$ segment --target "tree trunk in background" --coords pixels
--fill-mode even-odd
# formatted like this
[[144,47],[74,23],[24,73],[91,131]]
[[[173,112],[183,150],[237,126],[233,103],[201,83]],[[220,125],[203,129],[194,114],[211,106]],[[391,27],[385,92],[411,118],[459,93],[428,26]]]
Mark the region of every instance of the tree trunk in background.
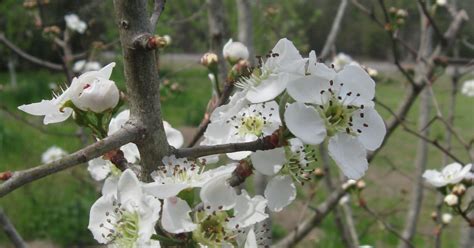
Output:
[[249,62],[254,65],[255,59],[253,39],[253,29],[252,22],[253,24],[252,15],[251,0],[236,0],[237,9],[238,13],[238,40],[246,45],[249,51]]
[[222,84],[225,80],[227,76],[226,73],[227,72],[226,68],[227,66],[222,54],[222,49],[224,45],[227,41],[229,34],[227,22],[226,17],[226,13],[224,4],[222,0],[206,0],[207,8],[208,20],[210,43],[210,50],[218,55],[219,61],[219,83]]
[[[423,185],[424,181],[422,177],[423,174],[426,169],[428,152],[428,143],[424,140],[420,139],[418,142],[417,153],[415,160],[415,178],[413,183],[412,194],[406,218],[405,226],[402,235],[403,238],[411,242],[416,232],[417,225],[423,199]],[[428,57],[433,51],[433,29],[429,24],[421,9],[419,11],[422,20],[421,21],[421,35],[420,46],[417,61],[417,66],[415,69],[415,77],[424,77],[426,74],[426,64],[420,61],[420,57]],[[430,127],[426,127],[429,123],[430,119],[431,103],[432,99],[431,90],[431,86],[427,86],[421,93],[420,100],[419,116],[418,125],[419,133],[424,136],[429,136],[430,131]],[[407,248],[408,246],[407,242],[400,242],[398,246],[400,248]]]
[[17,88],[17,80],[15,67],[16,61],[17,60],[13,57],[15,56],[10,56],[8,60],[8,64],[7,64],[10,77],[10,83],[12,87],[13,88]]

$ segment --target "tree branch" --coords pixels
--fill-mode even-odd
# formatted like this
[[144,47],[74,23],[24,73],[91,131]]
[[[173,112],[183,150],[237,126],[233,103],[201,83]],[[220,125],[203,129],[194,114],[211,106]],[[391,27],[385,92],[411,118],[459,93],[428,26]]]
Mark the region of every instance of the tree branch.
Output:
[[21,236],[17,231],[14,226],[4,212],[2,208],[0,208],[0,224],[5,232],[6,235],[11,241],[16,248],[26,248],[26,246],[25,242]]
[[156,30],[157,24],[160,17],[165,8],[165,6],[166,0],[154,0],[154,5],[153,12],[150,18],[151,30],[154,31]]
[[291,247],[295,245],[300,241],[317,225],[336,207],[340,199],[344,196],[346,192],[340,188],[339,188],[328,196],[326,200],[322,203],[315,209],[315,213],[308,217],[307,220],[302,223],[285,237],[275,245],[273,247],[277,248],[284,247]]
[[336,40],[337,35],[339,32],[342,20],[343,19],[346,8],[347,8],[348,0],[341,0],[340,4],[337,11],[336,17],[335,17],[329,34],[327,38],[321,53],[320,58],[324,60],[328,57],[330,51]]
[[2,43],[6,46],[11,50],[24,59],[38,65],[42,66],[51,70],[59,71],[63,71],[63,66],[60,64],[53,63],[33,56],[27,53],[12,43],[11,41],[7,39],[3,33],[0,33],[0,43]]
[[4,196],[16,189],[26,184],[66,169],[81,163],[84,163],[91,159],[98,157],[111,150],[116,149],[126,144],[136,140],[143,134],[143,129],[131,124],[128,124],[119,131],[108,137],[60,159],[49,163],[24,170],[13,172],[11,177],[1,184],[0,185],[0,197]]
[[179,158],[185,157],[196,158],[210,155],[228,153],[242,151],[246,151],[267,150],[275,148],[275,146],[272,142],[268,141],[267,137],[262,138],[255,141],[239,143],[233,143],[220,145],[204,146],[200,146],[188,148],[184,148],[176,149],[170,153],[174,154],[174,155]]
[[425,0],[418,0],[418,3],[424,15],[425,15],[439,40],[444,47],[446,44],[446,40],[443,34],[440,30],[438,26],[436,24],[433,18],[429,12],[427,8]]

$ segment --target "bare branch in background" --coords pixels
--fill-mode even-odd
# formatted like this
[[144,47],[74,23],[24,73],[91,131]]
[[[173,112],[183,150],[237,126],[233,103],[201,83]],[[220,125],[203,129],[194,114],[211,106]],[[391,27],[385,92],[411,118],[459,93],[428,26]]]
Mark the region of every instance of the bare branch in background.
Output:
[[0,185],[0,197],[2,197],[14,190],[26,184],[69,168],[76,165],[87,162],[89,160],[100,156],[111,150],[116,149],[128,143],[136,140],[142,136],[143,130],[133,125],[127,125],[117,132],[110,136],[109,136],[104,139],[73,153],[53,162],[24,170],[13,172],[10,178],[1,184]]
[[154,32],[156,29],[157,24],[160,17],[165,8],[165,6],[166,0],[154,0],[154,5],[152,14],[150,18],[151,30]]
[[330,51],[333,46],[335,42],[340,29],[341,24],[346,8],[347,8],[348,0],[341,0],[337,13],[332,24],[332,26],[323,48],[320,57],[320,59],[325,60],[329,55]]
[[426,24],[431,26],[432,27],[435,34],[440,41],[443,46],[446,44],[446,40],[435,21],[427,8],[427,4],[425,0],[418,0],[418,4],[420,7],[423,13],[428,20],[428,24],[427,22]]
[[6,235],[10,240],[14,246],[16,248],[25,248],[27,247],[25,242],[14,226],[6,215],[2,208],[0,206],[0,224],[2,227]]
[[328,196],[324,202],[319,205],[315,209],[313,214],[292,231],[286,235],[283,239],[273,246],[271,247],[280,248],[287,247],[291,247],[295,245],[309,234],[314,227],[321,223],[322,220],[335,208],[339,201],[346,193],[345,191],[339,188]]
[[255,58],[253,36],[253,22],[251,0],[236,0],[237,9],[238,17],[238,40],[247,46],[249,53],[249,62],[253,64]]
[[2,43],[22,58],[30,62],[46,68],[52,70],[59,71],[63,71],[63,66],[60,64],[53,63],[33,56],[27,53],[15,45],[9,40],[7,39],[3,33],[0,33],[0,43]]
[[218,83],[222,83],[225,82],[227,70],[226,60],[223,57],[222,50],[224,45],[229,37],[229,33],[227,21],[226,16],[227,18],[226,10],[224,5],[224,1],[220,0],[206,0],[207,9],[210,40],[210,45],[211,51],[218,55],[219,72]]

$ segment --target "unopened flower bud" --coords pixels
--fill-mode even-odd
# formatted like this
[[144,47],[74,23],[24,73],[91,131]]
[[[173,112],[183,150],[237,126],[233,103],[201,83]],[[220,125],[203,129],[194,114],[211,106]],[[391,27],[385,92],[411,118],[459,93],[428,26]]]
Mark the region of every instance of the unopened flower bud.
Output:
[[349,190],[347,189],[354,187],[356,185],[356,181],[351,179],[350,179],[347,181],[343,184],[342,183],[342,188],[345,190]]
[[366,186],[366,185],[365,181],[361,180],[357,181],[356,185],[359,190],[361,190],[365,188]]
[[206,53],[201,57],[200,62],[203,65],[207,67],[209,67],[217,65],[218,61],[218,57],[215,53],[209,52],[207,53]]
[[249,56],[249,52],[248,49],[243,43],[239,42],[235,42],[234,43],[232,39],[228,39],[230,40],[224,45],[223,50],[223,54],[224,58],[228,60],[231,64],[234,64],[240,60],[247,60]]
[[172,43],[172,39],[170,35],[165,35],[162,37],[164,41],[165,41],[167,46],[168,46]]
[[324,171],[320,168],[316,168],[313,173],[315,173],[313,174],[317,177],[323,177],[324,175]]
[[431,214],[431,219],[436,222],[438,218],[438,216],[437,212],[433,211]]
[[232,73],[234,77],[245,76],[243,77],[248,77],[251,73],[250,69],[250,65],[248,61],[246,60],[239,60],[232,68]]
[[453,187],[452,193],[458,196],[463,196],[466,191],[466,186],[465,188],[464,184],[458,184]]
[[444,213],[442,216],[442,223],[446,225],[450,223],[453,217],[452,215],[448,213]]
[[113,81],[107,79],[99,78],[90,83],[85,85],[81,93],[77,97],[73,97],[72,100],[75,106],[82,110],[87,111],[91,111],[97,113],[101,113],[108,109],[112,109],[118,104],[120,96],[119,90]]
[[458,204],[459,200],[458,201],[458,196],[457,196],[453,194],[451,194],[447,195],[444,199],[444,201],[447,205],[453,207],[451,206],[456,206]]
[[408,14],[408,12],[404,9],[398,9],[396,13],[397,16],[403,18],[407,16]]

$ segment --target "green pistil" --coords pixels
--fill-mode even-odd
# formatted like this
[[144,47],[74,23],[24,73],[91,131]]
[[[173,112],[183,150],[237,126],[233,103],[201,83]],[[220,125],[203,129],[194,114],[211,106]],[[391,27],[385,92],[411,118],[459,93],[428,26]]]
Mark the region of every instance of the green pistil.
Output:
[[344,106],[341,101],[338,100],[335,96],[331,96],[327,103],[318,108],[319,113],[324,117],[328,136],[332,136],[339,132],[345,132],[352,133],[350,126],[352,113],[359,108],[352,106]]
[[197,212],[195,216],[199,223],[197,227],[193,232],[193,239],[198,242],[204,245],[211,247],[221,247],[223,241],[228,241],[228,235],[226,230],[226,226],[228,217],[227,213],[223,211],[215,212],[211,214],[206,213],[203,211]]
[[239,134],[243,136],[247,135],[248,134],[252,134],[257,136],[261,136],[265,122],[262,117],[258,116],[248,116],[244,118],[243,117],[239,130]]
[[135,243],[139,236],[138,231],[139,233],[139,218],[138,213],[134,212],[132,213],[128,212],[124,212],[121,217],[121,219],[117,222],[116,227],[116,232],[117,234],[115,242],[121,247],[133,247]]

